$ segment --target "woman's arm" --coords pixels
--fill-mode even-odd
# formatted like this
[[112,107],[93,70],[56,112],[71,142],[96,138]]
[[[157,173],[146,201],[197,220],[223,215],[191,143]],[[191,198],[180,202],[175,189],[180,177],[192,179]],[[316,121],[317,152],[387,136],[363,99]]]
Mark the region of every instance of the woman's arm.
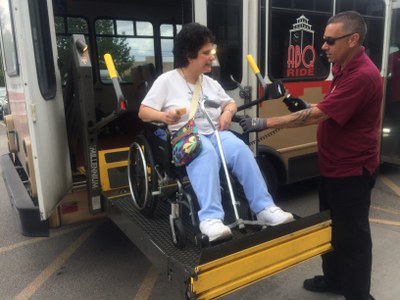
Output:
[[161,122],[170,125],[176,124],[180,120],[180,116],[177,112],[173,111],[162,112],[147,106],[143,105],[141,105],[139,109],[139,111],[138,115],[141,120],[145,122]]
[[237,107],[236,103],[232,102],[231,102],[224,107],[222,113],[219,118],[218,127],[218,128],[220,131],[227,130],[229,129],[231,125],[231,121],[233,117],[237,111]]

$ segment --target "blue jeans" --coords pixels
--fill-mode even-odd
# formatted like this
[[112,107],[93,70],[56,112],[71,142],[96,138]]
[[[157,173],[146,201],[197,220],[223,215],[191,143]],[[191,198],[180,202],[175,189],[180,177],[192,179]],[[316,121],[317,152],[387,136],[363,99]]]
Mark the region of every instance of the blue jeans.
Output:
[[[207,219],[224,219],[224,211],[221,202],[220,175],[221,161],[216,139],[215,134],[210,135],[201,135],[201,139],[203,148],[199,156],[186,166],[186,170],[190,181],[199,203],[200,209],[198,213],[200,222]],[[274,204],[271,196],[268,191],[266,184],[252,152],[246,144],[229,131],[221,131],[219,133],[228,169],[234,174],[242,186],[250,207],[253,213],[258,213],[265,208]]]

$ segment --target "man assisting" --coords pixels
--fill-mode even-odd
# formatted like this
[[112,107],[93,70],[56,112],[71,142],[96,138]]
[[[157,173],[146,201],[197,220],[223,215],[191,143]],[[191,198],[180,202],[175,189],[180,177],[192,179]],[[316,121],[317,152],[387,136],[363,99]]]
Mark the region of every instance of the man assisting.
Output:
[[314,292],[331,292],[344,295],[347,300],[361,300],[374,299],[370,294],[372,255],[372,244],[369,220],[371,190],[375,182],[374,175],[378,165],[378,146],[380,119],[380,110],[383,93],[382,80],[379,71],[365,53],[365,49],[362,45],[367,31],[366,25],[361,15],[353,10],[337,14],[330,18],[325,29],[323,48],[329,61],[334,64],[332,70],[334,76],[329,91],[319,104],[310,104],[300,99],[290,97],[284,100],[292,114],[265,119],[245,117],[239,122],[245,132],[260,131],[269,128],[285,128],[319,124],[317,133],[319,164],[321,179],[319,194],[320,210],[330,210],[332,222],[332,242],[334,250],[322,256],[322,264],[323,274],[304,281],[304,288]]

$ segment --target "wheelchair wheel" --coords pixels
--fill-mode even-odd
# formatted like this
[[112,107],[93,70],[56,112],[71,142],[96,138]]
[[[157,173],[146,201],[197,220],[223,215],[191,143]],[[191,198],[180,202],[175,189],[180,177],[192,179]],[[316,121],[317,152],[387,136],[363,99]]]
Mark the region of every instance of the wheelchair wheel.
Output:
[[157,189],[157,176],[155,175],[154,162],[150,147],[147,140],[143,135],[138,135],[134,140],[130,147],[128,155],[128,178],[130,190],[134,204],[144,215],[148,216],[152,215],[156,206],[156,199],[151,193]]

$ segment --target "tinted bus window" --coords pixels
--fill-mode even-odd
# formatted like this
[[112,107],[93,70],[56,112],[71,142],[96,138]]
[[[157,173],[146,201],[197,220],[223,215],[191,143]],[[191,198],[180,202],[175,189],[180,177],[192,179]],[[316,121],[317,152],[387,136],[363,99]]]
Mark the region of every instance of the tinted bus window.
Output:
[[337,7],[337,12],[345,11],[350,10],[354,10],[365,16],[375,16],[382,17],[384,14],[385,5],[385,1],[379,0],[337,0],[336,9]]
[[55,69],[52,49],[47,2],[45,1],[28,1],[31,26],[31,30],[37,76],[40,91],[44,99],[49,100],[54,98],[56,93],[56,86]]
[[68,70],[70,61],[71,39],[71,34],[84,34],[86,42],[89,43],[88,29],[88,25],[86,20],[82,18],[76,17],[55,17],[56,43],[57,41],[58,56],[60,71],[62,80],[62,84],[65,85],[67,80]]
[[387,65],[387,80],[385,100],[384,104],[385,108],[383,118],[381,142],[381,154],[382,160],[386,162],[399,163],[400,161],[400,117],[399,119],[400,111],[400,68],[400,8],[393,9],[391,25],[391,30],[389,44],[389,55]]
[[350,10],[354,10],[362,14],[364,18],[368,28],[367,34],[364,43],[365,48],[368,55],[378,68],[381,69],[382,63],[383,44],[384,32],[385,4],[385,2],[381,0],[337,0],[337,9],[336,13],[343,11]]
[[6,71],[9,76],[14,76],[18,75],[18,61],[15,41],[15,37],[12,16],[10,13],[10,5],[9,1],[1,1],[0,3],[1,13],[0,17],[1,31],[2,43],[4,51],[4,62]]
[[242,26],[242,1],[236,0],[210,0],[208,3],[207,13],[208,17],[208,26],[212,31],[216,38],[217,49],[217,53],[220,64],[220,82],[223,87],[228,90],[237,88],[237,86],[230,78],[231,74],[235,79],[236,81],[241,82],[242,78]]
[[308,10],[312,10],[331,13],[332,9],[332,1],[310,0],[306,1],[302,0],[272,0],[271,3],[272,7],[276,7],[291,9]]
[[269,30],[268,35],[268,59],[267,63],[268,73],[272,80],[280,79],[285,81],[298,80],[323,80],[329,75],[330,65],[321,49],[322,43],[322,39],[327,20],[331,16],[333,8],[333,0],[303,1],[278,1],[276,0],[271,2],[269,21],[268,26]]
[[100,19],[95,22],[96,34],[96,40],[99,58],[100,78],[103,83],[112,83],[108,76],[108,72],[104,60],[104,54],[109,53],[113,56],[114,63],[122,82],[132,82],[131,68],[136,66],[150,63],[155,64],[154,35],[153,25],[149,22],[126,20]]
[[163,72],[165,72],[173,69],[174,65],[174,59],[172,49],[173,51],[173,40],[175,35],[182,29],[182,25],[178,24],[177,25],[173,24],[161,24],[160,27],[161,45],[162,67]]

